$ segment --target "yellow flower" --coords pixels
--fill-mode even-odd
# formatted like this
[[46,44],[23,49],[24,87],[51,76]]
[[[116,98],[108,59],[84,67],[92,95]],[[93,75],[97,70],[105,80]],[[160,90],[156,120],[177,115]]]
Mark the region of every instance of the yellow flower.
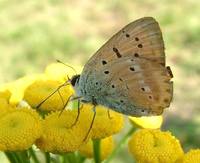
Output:
[[89,136],[85,142],[84,143],[84,138],[86,137],[88,129],[90,125],[91,121],[91,116],[89,111],[88,113],[88,110],[81,109],[81,110],[78,122],[72,127],[71,127],[74,123],[77,116],[77,110],[73,109],[75,110],[64,110],[60,116],[60,112],[53,112],[46,116],[44,121],[43,124],[44,131],[40,139],[37,140],[36,145],[41,149],[45,151],[49,151],[54,153],[71,152],[78,150],[79,148],[82,144],[87,142],[90,137]]
[[0,117],[0,150],[3,151],[12,151],[28,149],[34,143],[36,139],[40,137],[42,130],[40,118],[38,114],[33,110],[25,108],[16,108],[11,111],[3,116]]
[[[47,78],[54,80],[56,79],[62,82],[66,81],[68,79],[67,76],[70,78],[74,75],[75,75],[75,72],[69,67],[68,67],[61,63],[53,63],[49,65],[48,65],[45,70],[45,75],[46,73]],[[71,66],[78,72],[76,73],[80,73],[82,69],[80,66],[69,65]]]
[[137,127],[141,128],[152,129],[157,129],[161,127],[163,121],[163,117],[161,116],[154,116],[146,117],[148,116],[138,117],[133,117],[129,116],[129,119],[131,123]]
[[0,116],[4,115],[4,113],[6,113],[10,111],[12,109],[10,105],[9,104],[9,99],[11,95],[11,93],[7,90],[3,91],[1,91],[0,94]]
[[174,162],[178,159],[183,156],[183,151],[179,142],[174,136],[172,136],[170,132],[163,132],[159,130],[149,129],[142,129],[140,130],[135,132],[131,138],[129,142],[129,150],[137,161],[141,163],[170,163]]
[[11,96],[9,100],[10,104],[15,105],[17,105],[23,98],[25,89],[37,79],[44,78],[44,75],[40,74],[35,74],[37,75],[31,75],[20,78],[15,81],[8,83],[2,86],[1,85],[1,90],[6,90],[6,89],[10,91],[11,92]]
[[[39,80],[37,81],[36,81],[25,90],[24,96],[24,100],[28,102],[28,104],[34,108],[37,106],[51,94],[61,85],[64,84],[58,81],[46,80]],[[63,103],[66,103],[69,97],[73,94],[73,90],[71,86],[69,85],[65,86],[60,89],[60,96],[58,91],[53,95],[46,101],[41,105],[39,109],[48,111],[55,110],[62,110],[63,108]],[[63,99],[63,102],[61,101]],[[62,98],[60,97],[62,96]]]
[[[107,158],[111,153],[114,147],[114,143],[113,138],[112,136],[105,138],[101,140],[100,145],[100,150],[101,160],[103,160]],[[88,143],[81,146],[79,150],[80,153],[86,157],[91,158],[93,157],[93,146],[91,138]]]
[[176,163],[199,163],[200,161],[200,149],[193,149],[191,150],[183,156],[183,158],[179,161]]
[[2,99],[2,98],[6,100],[8,103],[11,96],[11,94],[9,90],[3,90],[5,91],[1,91],[0,94],[0,99]]
[[[94,139],[99,139],[107,137],[117,133],[120,132],[123,127],[124,121],[122,114],[115,112],[111,110],[109,111],[110,113],[110,117],[109,119],[108,112],[108,108],[106,108],[102,106],[96,106],[96,115],[93,126],[92,127],[91,134],[91,138]],[[84,109],[90,110],[92,113],[93,114],[94,114],[92,110],[93,106],[88,104],[85,104],[83,108]]]
[[11,112],[9,111],[13,109],[8,103],[6,99],[2,98],[0,98],[0,116],[4,115],[6,113]]

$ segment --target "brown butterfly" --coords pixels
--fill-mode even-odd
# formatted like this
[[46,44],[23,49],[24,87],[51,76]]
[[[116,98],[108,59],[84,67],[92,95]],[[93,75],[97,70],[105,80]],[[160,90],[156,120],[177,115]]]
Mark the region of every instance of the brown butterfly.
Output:
[[73,76],[70,81],[75,90],[78,97],[80,97],[82,102],[91,103],[95,105],[103,105],[113,110],[127,115],[138,116],[159,115],[163,112],[164,108],[168,107],[172,99],[173,89],[173,84],[170,80],[173,76],[170,67],[165,67],[165,61],[164,44],[162,34],[159,25],[153,17],[144,17],[133,22],[124,27],[99,49],[89,60],[85,65],[81,74]]

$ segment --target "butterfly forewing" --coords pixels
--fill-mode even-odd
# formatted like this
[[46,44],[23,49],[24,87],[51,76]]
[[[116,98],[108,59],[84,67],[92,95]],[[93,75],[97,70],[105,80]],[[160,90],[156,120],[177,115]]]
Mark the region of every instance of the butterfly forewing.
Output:
[[158,24],[154,19],[150,17],[142,18],[131,23],[126,26],[116,34],[101,48],[97,52],[88,62],[84,67],[83,74],[92,76],[93,80],[104,84],[99,94],[104,95],[100,101],[104,101],[103,105],[115,108],[115,110],[126,114],[138,116],[152,114],[161,114],[164,108],[169,106],[172,98],[172,82],[169,80],[173,77],[169,67],[165,67],[165,59],[163,38]]
[[157,59],[161,61],[159,62],[165,63],[164,45],[162,36],[160,28],[157,22],[153,18],[149,17],[145,17],[135,21],[129,24],[122,29],[117,33],[97,51],[97,53],[91,57],[91,58],[88,62],[88,66],[91,61],[94,62],[94,60],[98,60],[107,59],[106,61],[108,61],[122,57],[127,56],[138,56],[148,58],[154,58],[155,61]]

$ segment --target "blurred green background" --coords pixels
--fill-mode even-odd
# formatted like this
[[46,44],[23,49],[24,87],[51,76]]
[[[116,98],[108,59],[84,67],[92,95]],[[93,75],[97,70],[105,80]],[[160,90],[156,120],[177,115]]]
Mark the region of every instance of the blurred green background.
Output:
[[[31,0],[0,0],[0,84],[8,82],[30,73],[42,72],[47,65],[58,59],[62,61],[79,65],[83,65],[98,48],[116,32],[125,25],[134,20],[146,16],[152,16],[156,18],[160,24],[163,34],[166,48],[167,64],[171,67],[174,74],[174,98],[170,108],[165,110],[165,121],[163,125],[163,129],[172,131],[181,141],[185,150],[200,147],[200,1],[196,0],[105,0]],[[118,156],[115,161],[116,163],[131,162],[131,156],[127,156],[127,147]]]

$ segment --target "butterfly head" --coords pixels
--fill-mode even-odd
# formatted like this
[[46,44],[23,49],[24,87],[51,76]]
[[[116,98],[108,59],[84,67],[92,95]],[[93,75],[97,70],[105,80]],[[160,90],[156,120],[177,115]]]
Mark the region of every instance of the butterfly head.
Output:
[[79,81],[80,75],[76,75],[72,76],[72,77],[70,81],[71,85],[74,87],[76,87],[78,85]]

